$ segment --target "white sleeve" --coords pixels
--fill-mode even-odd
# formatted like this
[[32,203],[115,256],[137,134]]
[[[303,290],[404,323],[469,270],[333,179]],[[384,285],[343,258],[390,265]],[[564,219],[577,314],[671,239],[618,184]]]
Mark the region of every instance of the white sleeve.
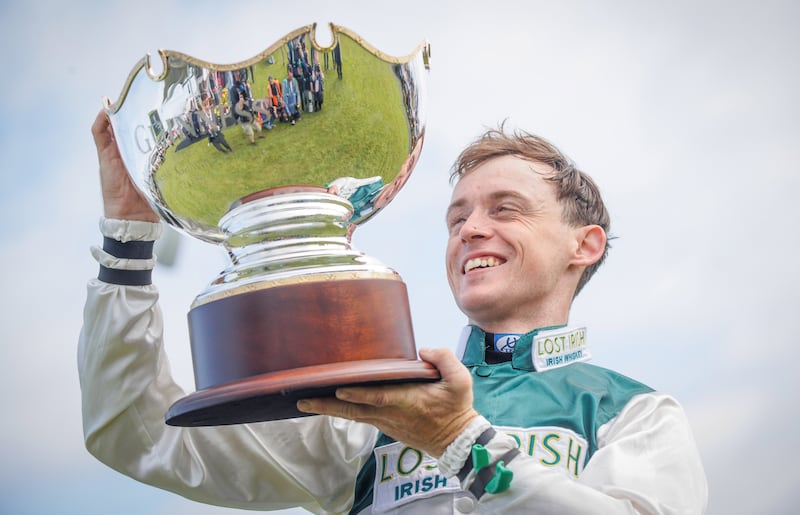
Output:
[[[507,466],[514,474],[509,490],[496,494],[486,493],[480,499],[480,504],[488,513],[518,514],[648,514],[679,515],[704,513],[707,505],[707,481],[687,418],[679,404],[671,396],[652,393],[635,396],[619,415],[597,430],[598,448],[578,478],[574,480],[524,454],[517,455]],[[493,461],[517,446],[517,442],[508,436],[498,434],[485,446],[489,451]],[[467,490],[476,477],[473,471],[461,484]]]
[[378,431],[371,426],[320,416],[281,421],[233,426],[187,428],[167,426],[163,420],[167,409],[185,394],[172,379],[162,340],[162,316],[157,302],[158,292],[154,286],[120,286],[93,279],[89,284],[78,350],[78,366],[81,385],[84,433],[87,449],[100,460],[115,469],[138,480],[201,502],[240,508],[265,510],[300,506],[317,513],[347,511],[353,501],[355,480],[362,465],[371,455]]

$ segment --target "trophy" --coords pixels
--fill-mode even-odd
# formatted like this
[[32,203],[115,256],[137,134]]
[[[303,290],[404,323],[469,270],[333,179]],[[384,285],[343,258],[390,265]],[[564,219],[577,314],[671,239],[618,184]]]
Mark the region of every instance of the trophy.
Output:
[[196,391],[173,403],[165,417],[167,424],[185,426],[225,425],[305,416],[295,408],[297,399],[332,395],[339,386],[434,381],[440,378],[435,368],[417,358],[405,283],[394,270],[359,251],[350,243],[353,230],[377,214],[395,196],[411,174],[423,145],[426,83],[431,48],[424,41],[408,57],[387,56],[344,27],[331,24],[332,42],[328,47],[317,44],[314,23],[291,32],[252,59],[219,66],[174,51],[158,51],[163,67],[155,71],[147,55],[134,67],[117,102],[105,104],[125,164],[134,183],[165,222],[198,239],[223,246],[231,263],[194,299],[188,317]]

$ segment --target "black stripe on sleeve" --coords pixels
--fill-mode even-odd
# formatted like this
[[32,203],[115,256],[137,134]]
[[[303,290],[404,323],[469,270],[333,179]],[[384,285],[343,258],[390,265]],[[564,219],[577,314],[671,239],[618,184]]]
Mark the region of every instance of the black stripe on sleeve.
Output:
[[124,243],[108,237],[104,237],[103,246],[103,250],[114,257],[130,259],[149,259],[153,257],[153,253],[154,241],[129,241]]
[[109,284],[113,284],[131,286],[142,286],[152,284],[152,270],[129,270],[108,268],[101,265],[98,275],[98,279]]
[[[496,432],[493,427],[489,427],[476,439],[475,444],[483,445],[484,446],[496,436]],[[457,474],[457,477],[461,483],[472,470],[474,465],[473,466],[472,454],[470,453],[467,458],[463,467]]]

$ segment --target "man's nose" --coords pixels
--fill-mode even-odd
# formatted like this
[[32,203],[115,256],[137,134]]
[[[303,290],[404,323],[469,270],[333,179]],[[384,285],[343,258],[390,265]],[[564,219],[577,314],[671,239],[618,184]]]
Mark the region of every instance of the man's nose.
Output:
[[468,241],[473,239],[486,238],[491,235],[490,226],[490,221],[483,215],[477,212],[472,212],[461,227],[460,236],[463,241]]

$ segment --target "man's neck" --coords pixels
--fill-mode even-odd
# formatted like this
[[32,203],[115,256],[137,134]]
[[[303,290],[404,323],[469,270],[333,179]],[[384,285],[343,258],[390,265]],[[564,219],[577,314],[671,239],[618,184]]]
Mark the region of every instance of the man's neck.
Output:
[[513,320],[513,319],[497,321],[481,321],[470,318],[467,323],[474,325],[482,329],[485,333],[506,334],[525,334],[540,328],[566,325],[568,321],[568,316],[537,317],[523,320]]
[[509,333],[524,334],[543,327],[563,326],[568,323],[572,299],[563,295],[551,295],[541,299],[537,302],[520,305],[501,314],[489,307],[485,310],[477,310],[468,314],[469,323],[478,327],[486,332],[497,333]]

